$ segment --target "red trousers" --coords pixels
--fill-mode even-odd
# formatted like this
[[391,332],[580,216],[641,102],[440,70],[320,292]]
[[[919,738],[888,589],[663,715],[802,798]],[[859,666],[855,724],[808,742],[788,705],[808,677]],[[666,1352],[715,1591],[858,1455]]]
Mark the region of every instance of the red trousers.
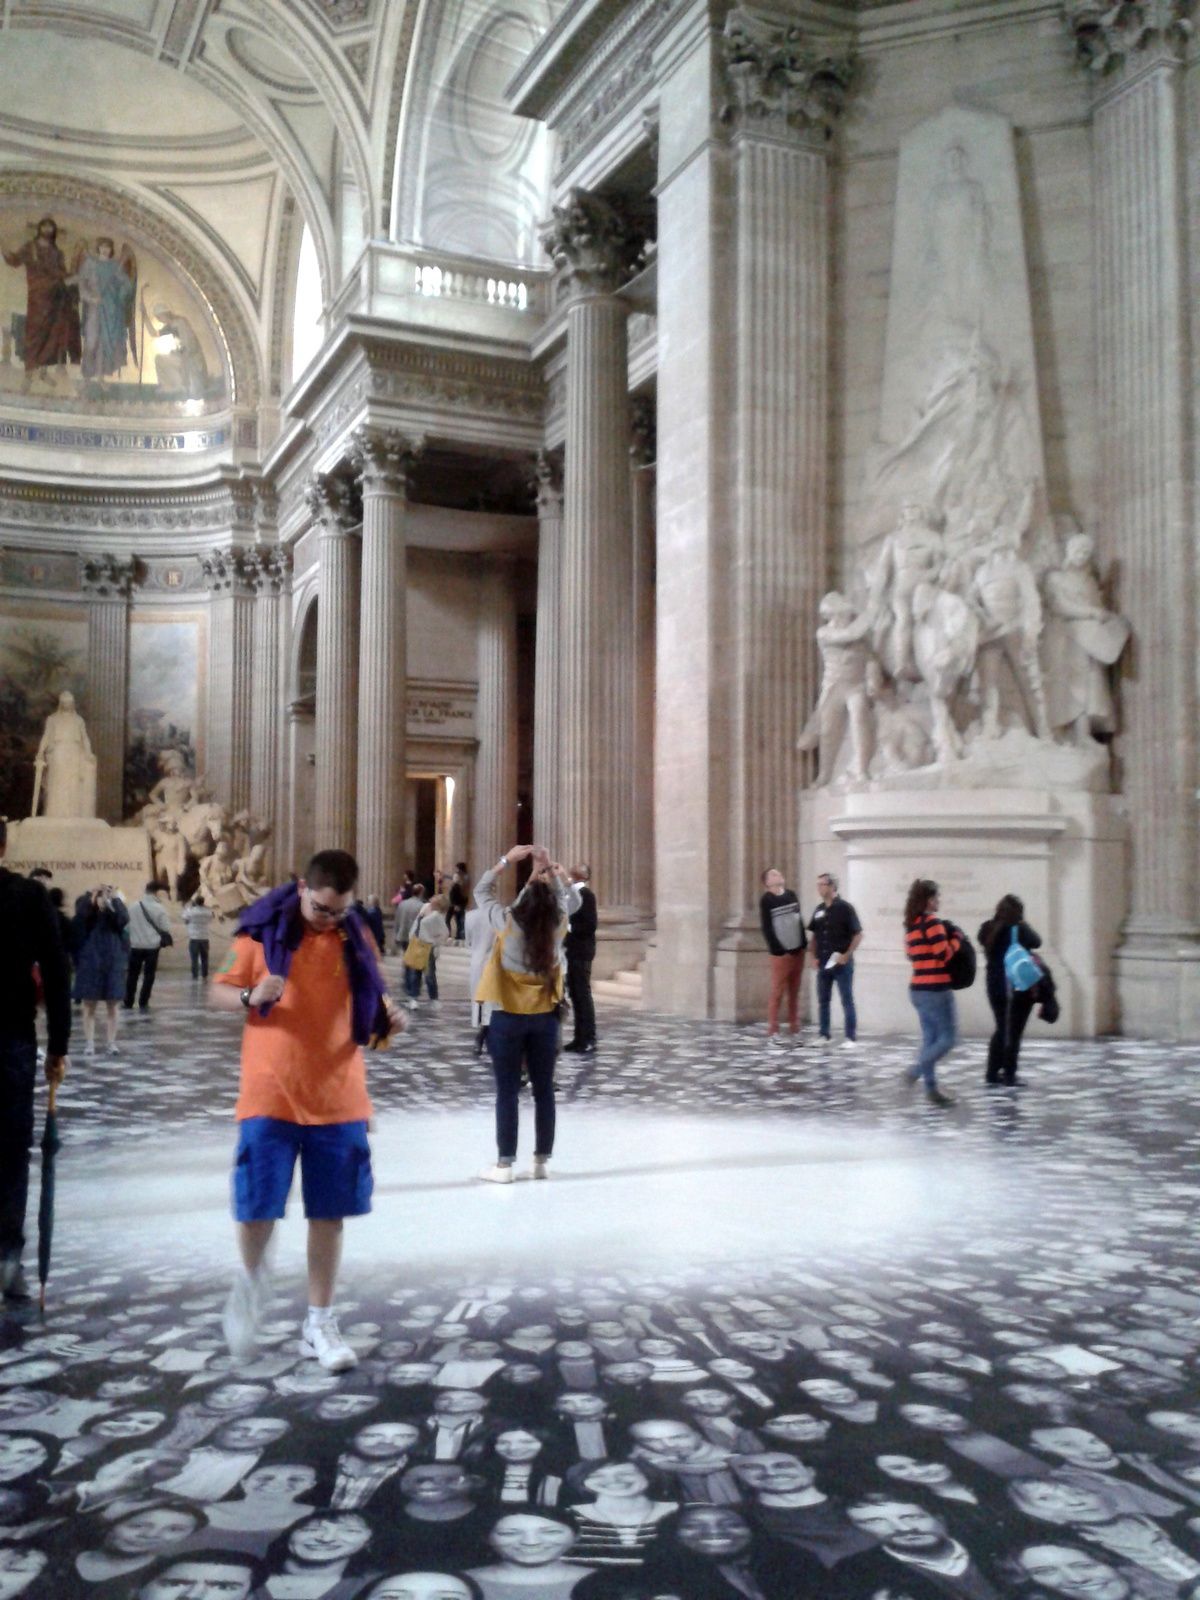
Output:
[[799,950],[780,956],[770,954],[771,982],[768,1009],[768,1036],[777,1034],[780,1003],[785,993],[787,997],[788,1018],[792,1034],[799,1032],[799,995],[804,962],[804,950]]

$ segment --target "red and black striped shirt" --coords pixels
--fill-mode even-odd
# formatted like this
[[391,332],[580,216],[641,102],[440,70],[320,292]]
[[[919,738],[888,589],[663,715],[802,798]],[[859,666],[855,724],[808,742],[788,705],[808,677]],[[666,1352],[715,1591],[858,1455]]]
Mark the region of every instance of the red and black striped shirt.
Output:
[[956,931],[951,933],[943,922],[935,918],[923,917],[906,932],[906,951],[912,966],[911,987],[927,990],[947,989],[953,986],[946,965],[961,943]]

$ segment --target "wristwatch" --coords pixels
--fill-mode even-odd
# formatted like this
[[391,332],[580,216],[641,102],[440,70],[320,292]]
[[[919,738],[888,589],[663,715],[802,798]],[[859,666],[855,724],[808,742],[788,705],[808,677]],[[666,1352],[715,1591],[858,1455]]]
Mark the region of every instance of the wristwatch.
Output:
[[240,998],[242,1006],[248,1010],[251,1005],[251,999],[252,989],[248,987],[240,990]]
[[499,860],[499,865],[505,868],[508,864],[508,858],[506,854],[502,854]]

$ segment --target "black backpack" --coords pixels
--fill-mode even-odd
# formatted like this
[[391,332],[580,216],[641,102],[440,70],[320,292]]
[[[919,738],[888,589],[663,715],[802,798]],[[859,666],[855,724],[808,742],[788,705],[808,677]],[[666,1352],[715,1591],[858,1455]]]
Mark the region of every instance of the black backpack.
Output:
[[959,948],[950,958],[946,966],[953,990],[963,990],[971,987],[975,980],[977,969],[977,956],[974,946],[963,930],[948,922],[945,925],[948,933],[957,932],[960,941]]

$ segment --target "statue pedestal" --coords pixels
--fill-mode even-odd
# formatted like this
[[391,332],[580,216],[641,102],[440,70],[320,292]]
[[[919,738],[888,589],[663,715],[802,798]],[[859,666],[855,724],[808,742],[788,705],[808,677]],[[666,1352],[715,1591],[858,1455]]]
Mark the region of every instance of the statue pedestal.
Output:
[[120,890],[129,904],[141,897],[153,874],[149,837],[142,827],[113,827],[98,818],[73,819],[38,817],[9,823],[6,864],[26,874],[36,866],[46,867],[54,874],[51,886],[63,888],[67,915],[71,915],[76,897],[102,884],[110,884]]
[[[940,883],[942,912],[974,938],[1004,892],[1016,893],[1025,903],[1027,920],[1043,936],[1043,952],[1057,983],[1062,1016],[1052,1027],[1032,1016],[1027,1035],[1091,1037],[1114,1030],[1117,1012],[1113,955],[1127,904],[1127,822],[1118,796],[1019,789],[970,790],[930,789],[845,792],[810,790],[801,797],[801,881],[807,889],[806,910],[817,874],[826,868],[839,876],[842,895],[856,906],[865,934],[855,960],[855,997],[862,1031],[917,1033],[916,1015],[908,998],[909,967],[904,948],[903,911],[908,887],[915,877],[929,877]],[[986,999],[982,954],[975,986],[958,994],[960,1031],[966,1035],[990,1035],[995,1025]]]

